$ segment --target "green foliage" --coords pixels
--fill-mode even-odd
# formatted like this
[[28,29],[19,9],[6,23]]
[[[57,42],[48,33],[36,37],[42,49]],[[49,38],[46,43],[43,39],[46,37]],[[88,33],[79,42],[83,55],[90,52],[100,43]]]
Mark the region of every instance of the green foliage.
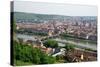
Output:
[[[26,20],[34,22],[39,23],[40,22],[44,22],[39,20],[53,20],[53,18],[57,18],[56,19],[61,21],[62,20],[63,22],[63,19],[70,20],[71,20],[75,17],[69,16],[59,15],[55,15],[41,14],[30,13],[18,12],[14,12],[14,16],[16,20]],[[77,18],[82,18],[86,20],[92,20],[90,19],[96,20],[97,17],[95,16],[91,16],[93,17],[89,16],[88,17],[86,16],[87,17],[83,16],[84,17],[81,16]],[[36,21],[37,21],[38,22],[36,22]]]
[[26,65],[30,65],[34,63],[28,62],[22,62],[24,61],[14,59],[15,65],[16,66]]
[[63,33],[59,35],[61,35],[61,37],[66,38],[68,37],[73,38],[77,38],[77,37],[67,33]]
[[54,40],[50,39],[45,42],[44,41],[44,45],[47,47],[56,48],[58,47],[58,42]]
[[67,51],[74,50],[74,46],[71,44],[67,43],[65,47],[65,48]]
[[31,30],[21,29],[19,30],[18,30],[15,32],[22,34],[35,35],[43,36],[47,36],[48,34],[45,32],[36,32]]
[[85,48],[86,51],[91,51],[95,52],[97,51],[90,48]]
[[50,64],[55,63],[56,59],[55,57],[49,56],[48,55],[48,59]]
[[17,31],[16,30],[16,22],[14,20],[12,24],[13,24],[13,32]]
[[63,58],[63,56],[59,55],[57,56],[56,57],[57,62],[58,60],[62,60]]
[[47,55],[43,53],[41,56],[41,62],[42,60],[41,64],[50,64],[55,63],[56,59],[54,57],[50,56]]
[[[27,63],[40,64],[48,64],[55,63],[55,58],[51,56],[49,56],[41,51],[39,48],[33,48],[33,47],[28,45],[24,43],[14,41],[13,43],[14,47],[14,57],[15,61],[20,61],[24,63],[25,61],[25,63],[29,62]],[[16,66],[17,63],[17,65],[20,63],[14,62]]]
[[[54,17],[58,19],[62,19],[63,21],[63,18],[67,18],[66,19],[71,17],[67,16],[57,15],[53,15],[41,14],[30,13],[18,12],[14,12],[14,16],[16,20],[17,19],[20,20],[18,19],[24,20],[28,20],[34,22],[38,21],[37,22],[37,23],[42,22],[39,20],[50,20],[54,18]],[[35,20],[36,19],[38,20]]]

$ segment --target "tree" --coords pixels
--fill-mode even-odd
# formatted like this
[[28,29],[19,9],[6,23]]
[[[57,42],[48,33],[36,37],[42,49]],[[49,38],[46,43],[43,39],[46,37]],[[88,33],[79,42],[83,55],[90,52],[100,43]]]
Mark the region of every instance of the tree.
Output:
[[43,53],[40,57],[41,57],[41,64],[48,64],[49,63],[48,60],[48,56],[47,55]]
[[65,47],[65,48],[67,51],[74,50],[74,46],[72,44],[68,44],[68,42]]
[[[33,48],[33,47],[28,45],[24,43],[19,43],[21,42],[14,41],[13,46],[14,44],[14,58],[17,62],[17,59],[19,61],[26,62],[24,63],[29,62],[35,64],[47,64],[54,63],[55,62],[55,58],[51,56],[49,56],[43,52],[42,53],[41,49],[37,48]],[[16,64],[17,64],[17,63],[16,62]]]
[[58,47],[58,42],[54,40],[50,39],[48,40],[43,44],[47,47],[56,48]]
[[64,56],[65,62],[65,63],[70,62],[72,62],[72,58],[70,57],[70,53],[73,53],[74,49],[74,48],[73,44],[70,44],[68,42],[64,48],[66,49],[66,55]]
[[32,56],[32,63],[38,64],[41,63],[40,58],[41,55],[39,54],[42,54],[41,50],[37,48],[33,48],[32,52],[31,50],[32,54],[31,52]]
[[48,60],[50,64],[51,64],[56,62],[56,58],[51,56],[48,56]]
[[55,63],[56,59],[54,57],[50,56],[48,56],[48,55],[44,53],[42,54],[40,60],[41,58],[41,64],[50,64]]
[[60,55],[56,56],[56,58],[57,62],[58,60],[62,60],[63,58],[63,56],[61,55]]

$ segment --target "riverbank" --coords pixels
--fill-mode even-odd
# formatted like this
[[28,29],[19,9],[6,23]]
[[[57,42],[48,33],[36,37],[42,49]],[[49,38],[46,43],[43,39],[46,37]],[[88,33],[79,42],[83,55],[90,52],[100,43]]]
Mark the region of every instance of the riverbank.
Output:
[[85,38],[79,37],[72,35],[65,33],[67,34],[64,33],[62,34],[60,34],[60,38],[68,39],[71,40],[69,39],[74,40],[78,41],[78,40],[82,42],[88,42],[97,44],[97,40],[90,40]]

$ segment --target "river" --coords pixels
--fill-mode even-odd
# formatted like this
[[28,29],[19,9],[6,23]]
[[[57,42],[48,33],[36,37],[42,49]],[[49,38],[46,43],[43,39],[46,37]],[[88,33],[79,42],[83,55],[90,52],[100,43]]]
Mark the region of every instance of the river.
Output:
[[[76,46],[78,46],[84,48],[89,48],[93,50],[97,50],[97,44],[96,43],[88,42],[89,41],[84,42],[84,43],[80,41],[81,40],[76,41],[72,39],[73,40],[69,39],[70,40],[66,39],[56,38],[53,39],[57,41],[58,41],[58,45],[61,46],[65,46],[66,44],[64,43],[70,43]],[[19,38],[25,39],[28,40],[36,41],[35,35],[31,36],[33,35],[28,35],[20,34],[16,34],[16,37]]]

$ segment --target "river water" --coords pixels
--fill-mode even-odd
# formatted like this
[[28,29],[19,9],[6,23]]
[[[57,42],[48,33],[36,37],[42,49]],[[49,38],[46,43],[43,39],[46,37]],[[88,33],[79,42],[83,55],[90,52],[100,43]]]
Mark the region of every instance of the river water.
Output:
[[68,40],[64,39],[56,38],[57,39],[53,39],[59,42],[59,44],[58,42],[59,46],[65,46],[66,44],[64,43],[70,43],[76,46],[83,48],[89,48],[93,50],[97,50],[97,44],[95,43],[91,43],[87,41],[83,43],[84,42],[78,41],[79,42],[71,40],[66,39]]
[[[70,43],[76,46],[84,48],[89,48],[93,50],[97,50],[97,44],[96,43],[88,42],[89,41],[84,42],[84,43],[80,41],[81,40],[76,41],[72,39],[73,40],[69,39],[71,40],[66,39],[56,38],[53,39],[57,41],[58,41],[58,45],[61,46],[65,46],[67,44],[65,43]],[[28,40],[36,41],[35,36],[29,35],[20,34],[16,34],[16,37],[19,38],[20,38]]]

